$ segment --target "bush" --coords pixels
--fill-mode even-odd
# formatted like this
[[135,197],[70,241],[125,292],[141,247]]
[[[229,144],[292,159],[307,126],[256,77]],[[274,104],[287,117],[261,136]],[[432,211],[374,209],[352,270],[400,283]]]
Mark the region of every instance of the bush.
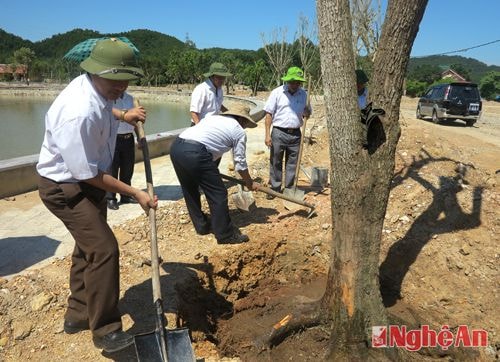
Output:
[[500,94],[500,72],[493,71],[489,73],[481,79],[479,89],[480,87],[480,92],[482,97],[486,99],[490,100],[494,99],[497,94]]
[[406,83],[406,95],[410,97],[415,97],[423,95],[428,86],[427,83],[418,81],[416,80],[408,80]]

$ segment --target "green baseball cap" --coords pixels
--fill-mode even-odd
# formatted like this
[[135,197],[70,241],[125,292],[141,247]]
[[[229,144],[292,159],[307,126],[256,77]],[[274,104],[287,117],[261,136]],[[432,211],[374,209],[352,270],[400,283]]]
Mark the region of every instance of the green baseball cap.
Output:
[[135,80],[144,76],[142,69],[138,67],[136,57],[133,49],[124,42],[116,38],[111,38],[98,41],[94,47],[89,57],[80,63],[81,68],[90,73],[106,79],[126,81]]
[[203,74],[207,78],[208,78],[214,75],[222,76],[224,77],[228,77],[232,76],[232,73],[229,73],[227,67],[221,63],[216,62],[211,64],[208,72]]
[[280,79],[286,82],[291,81],[296,81],[305,82],[304,73],[299,67],[290,67],[287,72],[286,75]]

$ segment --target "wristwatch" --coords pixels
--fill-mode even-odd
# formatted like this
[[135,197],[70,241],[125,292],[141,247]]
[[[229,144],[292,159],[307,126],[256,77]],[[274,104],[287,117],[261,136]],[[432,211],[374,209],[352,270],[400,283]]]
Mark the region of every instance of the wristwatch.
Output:
[[125,121],[125,117],[124,119],[126,113],[128,112],[128,109],[122,109],[120,115],[119,119],[122,121]]

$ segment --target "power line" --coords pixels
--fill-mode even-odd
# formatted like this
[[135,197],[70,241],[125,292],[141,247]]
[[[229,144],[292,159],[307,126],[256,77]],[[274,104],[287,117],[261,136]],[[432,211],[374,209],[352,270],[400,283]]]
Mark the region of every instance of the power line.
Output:
[[465,52],[469,50],[478,48],[482,47],[499,42],[500,42],[500,39],[477,45],[470,47],[452,51],[441,53],[433,54],[429,55],[415,56],[412,58],[419,58],[433,56],[445,55],[457,53]]

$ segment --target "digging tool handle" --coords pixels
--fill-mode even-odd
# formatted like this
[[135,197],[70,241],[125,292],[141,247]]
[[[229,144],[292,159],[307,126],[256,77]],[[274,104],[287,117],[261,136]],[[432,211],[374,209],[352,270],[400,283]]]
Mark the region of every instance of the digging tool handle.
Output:
[[[303,150],[303,145],[305,136],[306,126],[307,121],[309,117],[309,116],[303,118],[303,126],[302,126],[300,142],[299,147],[299,151],[297,159],[297,163],[296,167],[294,180],[293,187],[296,190],[297,186],[299,175],[299,171],[300,169]],[[306,107],[310,107],[310,90],[308,85],[306,103]]]
[[[160,346],[162,355],[167,357],[167,349],[165,335],[165,324],[161,294],[158,250],[157,239],[156,214],[156,210],[152,208],[149,209],[149,214],[151,241],[151,259],[152,281],[153,302],[155,306],[156,313],[156,329],[160,336]],[[148,193],[152,200],[154,197],[154,193],[150,157],[146,138],[143,126],[143,122],[136,122],[136,129],[137,137],[142,149]],[[137,107],[140,105],[138,100],[134,97],[134,106]]]
[[[260,186],[256,189],[259,191],[279,198],[307,207],[313,210],[315,209],[315,206],[311,204],[296,199],[275,191],[269,188],[262,186]],[[241,180],[224,174],[220,174],[222,178],[242,185],[245,186],[245,183]]]
[[[151,232],[151,263],[152,273],[153,295],[153,302],[155,303],[161,299],[158,250],[157,239],[156,216],[156,210],[150,207],[149,212],[149,217]],[[137,122],[136,131],[139,143],[140,143],[143,155],[148,194],[153,200],[154,194],[151,165],[148,147],[143,126],[143,122]],[[134,98],[134,105],[139,107],[139,101]]]

